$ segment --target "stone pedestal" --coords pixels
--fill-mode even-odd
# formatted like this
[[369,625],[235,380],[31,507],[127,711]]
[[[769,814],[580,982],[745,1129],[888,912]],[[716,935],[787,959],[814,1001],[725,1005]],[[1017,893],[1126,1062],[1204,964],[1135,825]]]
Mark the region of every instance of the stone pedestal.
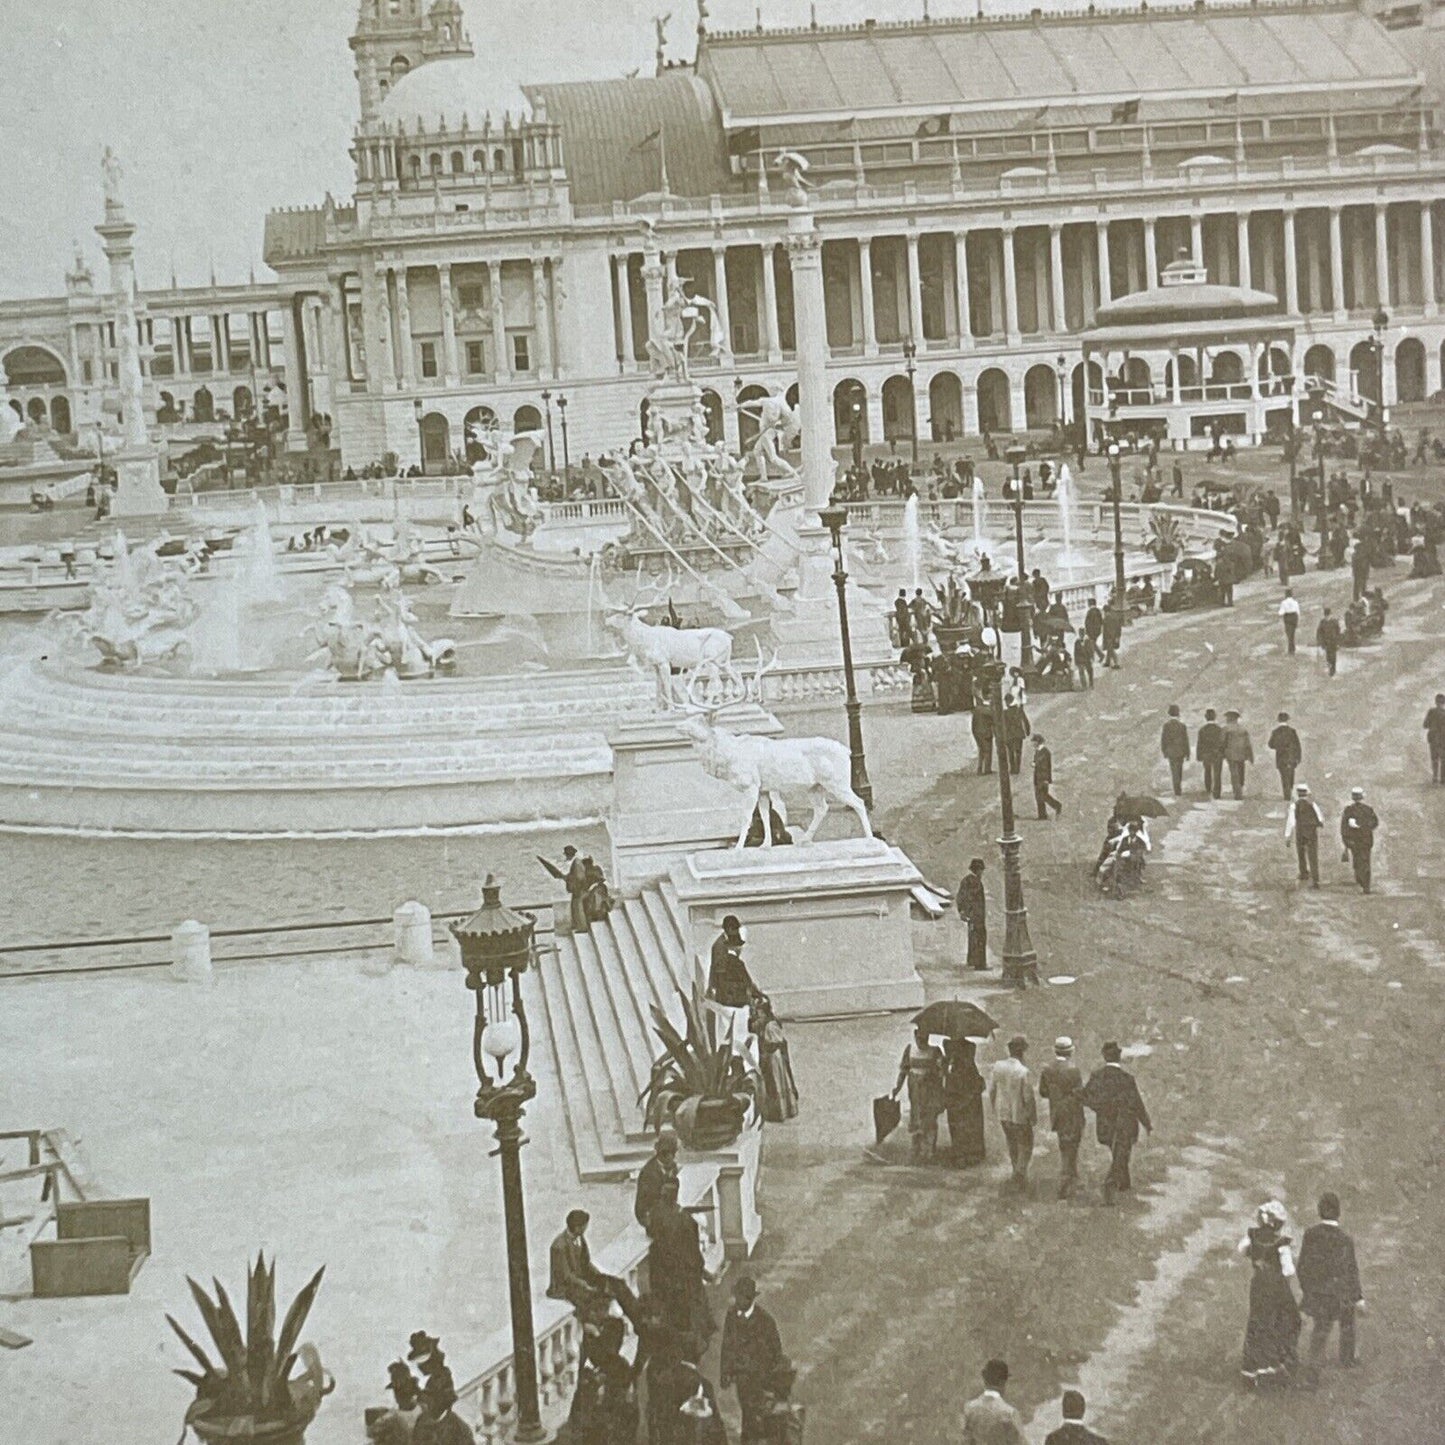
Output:
[[[613,803],[609,821],[614,886],[627,894],[667,876],[674,862],[694,852],[731,846],[742,826],[746,800],[742,793],[705,773],[693,744],[666,715],[624,722],[607,736],[613,755]],[[719,714],[718,724],[734,732],[778,736],[784,731],[774,716],[751,704],[732,707]]]
[[117,489],[112,499],[111,515],[118,517],[156,515],[168,511],[169,500],[160,483],[160,455],[158,449],[150,447],[131,447],[107,457],[107,461],[115,467],[118,481]]
[[673,863],[669,877],[687,915],[695,963],[703,975],[724,915],[736,914],[748,934],[745,958],[755,982],[771,999],[780,1017],[797,1019],[839,1016],[922,1007],[925,993],[914,963],[910,912],[911,890],[923,880],[903,851],[879,839],[857,839],[764,849],[730,849],[692,854]]
[[669,439],[694,436],[696,422],[695,410],[701,407],[701,389],[697,384],[689,382],[659,382],[647,392],[649,440],[653,446],[660,446],[667,452]]

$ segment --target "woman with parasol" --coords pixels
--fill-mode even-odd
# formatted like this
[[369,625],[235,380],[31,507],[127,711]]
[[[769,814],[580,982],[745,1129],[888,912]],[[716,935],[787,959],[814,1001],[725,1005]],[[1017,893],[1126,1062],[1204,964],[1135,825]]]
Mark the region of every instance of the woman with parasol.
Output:
[[975,1039],[987,1038],[997,1026],[983,1010],[963,1000],[942,1000],[928,1006],[915,1019],[915,1026],[928,1037],[941,1037],[945,1040],[941,1103],[948,1120],[951,1159],[955,1167],[971,1167],[983,1162],[986,1155],[982,1098],[986,1084],[975,1062]]

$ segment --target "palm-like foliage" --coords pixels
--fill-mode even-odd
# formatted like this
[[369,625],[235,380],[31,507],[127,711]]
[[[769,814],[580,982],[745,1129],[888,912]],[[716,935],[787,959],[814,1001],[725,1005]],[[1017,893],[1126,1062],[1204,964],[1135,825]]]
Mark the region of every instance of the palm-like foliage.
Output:
[[245,1339],[229,1296],[218,1280],[213,1279],[214,1299],[191,1277],[187,1281],[220,1362],[216,1364],[169,1313],[166,1319],[201,1369],[175,1371],[196,1387],[196,1397],[187,1418],[217,1421],[248,1419],[258,1426],[303,1422],[287,1383],[296,1361],[299,1337],[325,1271],[320,1268],[294,1299],[276,1333],[275,1265],[259,1253],[255,1265],[248,1269]]
[[740,1119],[757,1095],[758,1077],[727,1043],[717,1040],[715,1016],[706,1008],[701,991],[695,984],[690,995],[679,992],[686,1029],[681,1033],[657,1004],[652,1006],[654,1030],[665,1048],[653,1064],[651,1078],[638,1100],[645,1106],[645,1128],[657,1129],[673,1119],[679,1108],[693,1101],[714,1101],[734,1104]]
[[1183,535],[1178,518],[1168,513],[1152,510],[1148,513],[1150,536],[1147,546],[1159,561],[1169,561],[1180,555],[1182,549]]
[[934,588],[939,604],[938,620],[940,625],[951,628],[966,627],[972,622],[972,606],[969,591],[954,574],[950,573],[942,586],[935,584]]

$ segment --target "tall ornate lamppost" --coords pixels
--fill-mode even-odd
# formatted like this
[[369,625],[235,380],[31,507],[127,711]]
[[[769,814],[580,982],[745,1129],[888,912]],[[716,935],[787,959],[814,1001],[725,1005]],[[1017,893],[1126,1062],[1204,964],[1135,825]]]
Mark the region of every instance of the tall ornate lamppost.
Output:
[[426,465],[423,422],[424,408],[421,398],[417,397],[413,401],[413,413],[417,429],[418,441],[418,470],[420,475],[425,475]]
[[1323,534],[1327,507],[1325,452],[1323,429],[1324,414],[1322,408],[1316,407],[1312,414],[1314,438],[1314,454],[1318,470],[1316,504],[1318,530]]
[[1376,310],[1372,318],[1373,332],[1371,343],[1375,359],[1376,401],[1377,405],[1376,420],[1378,436],[1382,444],[1385,440],[1388,419],[1384,399],[1384,368],[1385,332],[1389,322],[1389,315],[1382,306]]
[[569,439],[567,417],[568,399],[565,394],[558,393],[557,400],[562,437],[563,455],[563,468],[564,474],[570,472],[570,460]]
[[1033,660],[1030,615],[1031,606],[1027,590],[1026,562],[1023,532],[1023,513],[1024,499],[1019,467],[1027,454],[1026,448],[1019,444],[1013,444],[1006,449],[1005,456],[1012,469],[1012,502],[1015,524],[1016,562],[1019,587],[1020,663],[1021,668],[1030,668]]
[[851,405],[851,441],[853,457],[853,463],[855,470],[861,470],[863,457],[862,416],[862,404],[855,399]]
[[452,925],[466,973],[466,987],[475,994],[473,1061],[479,1083],[474,1108],[477,1117],[493,1121],[501,1165],[517,1416],[514,1438],[520,1442],[539,1442],[548,1438],[540,1420],[537,1361],[520,1158],[523,1109],[536,1093],[536,1083],[527,1070],[530,1036],[519,981],[531,965],[535,919],[504,907],[495,877],[486,875],[481,908],[465,921]]
[[1066,431],[1070,424],[1069,408],[1066,387],[1067,359],[1065,355],[1061,354],[1056,358],[1056,371],[1058,386],[1058,405],[1060,424],[1061,429]]
[[547,438],[547,465],[549,474],[555,474],[555,450],[551,402],[552,396],[550,389],[545,389],[540,393],[544,404],[546,434]]
[[867,772],[861,721],[861,705],[856,693],[846,595],[847,574],[845,569],[842,533],[847,520],[847,508],[835,501],[830,501],[829,505],[819,511],[819,520],[831,535],[835,562],[833,578],[837,594],[841,645],[845,683],[845,704],[849,741],[851,782],[853,790],[871,811],[873,804],[873,792]]
[[1125,563],[1122,528],[1121,504],[1122,500],[1122,461],[1118,441],[1111,441],[1108,447],[1108,453],[1111,476],[1110,496],[1113,516],[1115,589],[1118,603],[1122,605],[1126,590]]
[[[1002,959],[1002,978],[1006,985],[1019,988],[1038,983],[1037,958],[1029,933],[1021,870],[1021,839],[1017,832],[1012,797],[1012,783],[1006,759],[1001,758],[997,768],[1002,822],[1000,845],[1004,881],[1006,925]],[[1003,681],[1007,668],[1001,660],[987,663],[996,738],[1002,743],[1005,724]],[[989,629],[985,629],[983,641],[990,645]]]
[[911,461],[915,470],[919,461],[918,448],[917,405],[914,384],[917,369],[916,364],[917,346],[911,338],[903,347],[903,354],[905,358],[905,370],[909,384]]

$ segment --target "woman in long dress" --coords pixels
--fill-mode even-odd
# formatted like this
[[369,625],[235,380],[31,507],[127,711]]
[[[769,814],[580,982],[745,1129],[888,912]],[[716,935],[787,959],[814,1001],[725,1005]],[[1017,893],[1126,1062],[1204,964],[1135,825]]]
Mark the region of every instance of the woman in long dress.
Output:
[[1251,1387],[1264,1382],[1284,1380],[1293,1373],[1298,1363],[1297,1346],[1301,1325],[1300,1311],[1290,1281],[1296,1276],[1289,1238],[1285,1232],[1287,1221],[1283,1205],[1271,1200],[1258,1209],[1255,1223],[1239,1246],[1239,1252],[1249,1259],[1252,1269],[1249,1296],[1249,1312],[1242,1358],[1242,1375]]
[[949,1130],[951,1156],[955,1167],[972,1167],[984,1162],[986,1154],[983,1102],[985,1082],[976,1065],[974,1041],[966,1039],[946,1041],[943,1095]]
[[765,1121],[773,1123],[782,1122],[796,1117],[799,1105],[798,1092],[791,1067],[788,1044],[769,1002],[765,998],[754,1004],[752,1026],[758,1038],[762,1084],[761,1112]]
[[905,1049],[901,1060],[898,1078],[892,1093],[895,1098],[906,1084],[909,1109],[909,1125],[914,1163],[931,1161],[936,1154],[938,1117],[944,1108],[942,1055],[921,1030],[916,1030],[914,1040]]

